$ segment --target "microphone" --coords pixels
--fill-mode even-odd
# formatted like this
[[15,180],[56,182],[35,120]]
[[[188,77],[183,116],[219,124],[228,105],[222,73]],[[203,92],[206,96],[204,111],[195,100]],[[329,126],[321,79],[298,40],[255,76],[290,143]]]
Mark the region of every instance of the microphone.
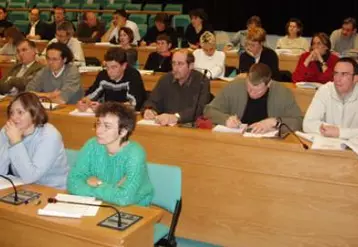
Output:
[[118,216],[118,227],[120,227],[122,225],[121,220],[121,216],[120,212],[116,207],[109,205],[101,205],[103,204],[98,205],[89,203],[71,202],[67,201],[58,200],[55,198],[48,198],[48,203],[63,203],[77,205],[93,206],[98,207],[110,208],[116,211],[116,213]]
[[210,71],[206,69],[205,69],[203,74],[200,80],[200,85],[198,94],[195,102],[195,106],[192,117],[193,121],[191,125],[192,129],[193,128],[197,127],[195,126],[196,120],[196,114],[198,110],[201,96],[202,88],[203,88],[204,80],[206,77],[207,71]]
[[9,177],[2,175],[0,175],[1,178],[3,178],[11,183],[12,186],[14,191],[14,204],[17,204],[18,200],[19,202],[18,197],[18,193],[16,187],[13,182]]
[[282,131],[282,127],[286,127],[287,129],[290,133],[291,134],[299,141],[302,147],[306,150],[310,149],[309,148],[308,145],[304,143],[298,135],[285,123],[281,123],[278,127],[278,136],[281,137]]

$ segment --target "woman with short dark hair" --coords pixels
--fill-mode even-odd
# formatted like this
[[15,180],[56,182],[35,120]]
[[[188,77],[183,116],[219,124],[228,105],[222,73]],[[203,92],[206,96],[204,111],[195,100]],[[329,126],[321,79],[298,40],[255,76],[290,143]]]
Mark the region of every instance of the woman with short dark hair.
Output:
[[39,99],[34,93],[22,93],[16,96],[9,105],[7,109],[8,120],[0,133],[0,174],[5,175],[9,173],[19,177],[26,183],[35,183],[64,189],[66,184],[66,179],[68,171],[67,159],[61,135],[54,126],[48,123],[48,116]]
[[76,164],[72,168],[68,177],[68,191],[73,194],[87,196],[92,196],[105,201],[123,206],[134,204],[147,206],[151,203],[153,195],[153,187],[149,179],[146,160],[146,154],[143,148],[138,143],[128,140],[135,128],[136,122],[136,116],[134,111],[130,108],[118,102],[106,102],[97,107],[96,114],[97,119],[95,123],[96,133],[96,137],[89,140],[80,151]]

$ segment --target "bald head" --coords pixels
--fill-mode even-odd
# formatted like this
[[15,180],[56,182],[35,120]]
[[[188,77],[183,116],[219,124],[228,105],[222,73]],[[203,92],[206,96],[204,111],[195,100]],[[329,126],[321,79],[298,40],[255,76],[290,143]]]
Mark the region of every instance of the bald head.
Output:
[[29,16],[30,22],[35,23],[33,22],[37,22],[40,18],[40,13],[39,9],[35,8],[34,8],[30,10]]

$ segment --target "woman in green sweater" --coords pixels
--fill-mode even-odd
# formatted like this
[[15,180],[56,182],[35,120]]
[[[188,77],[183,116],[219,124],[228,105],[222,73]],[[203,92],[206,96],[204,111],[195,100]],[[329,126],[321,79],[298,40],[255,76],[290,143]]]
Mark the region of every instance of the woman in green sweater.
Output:
[[68,191],[73,194],[88,196],[92,196],[105,201],[123,206],[134,204],[145,206],[150,205],[153,195],[153,188],[148,175],[145,150],[138,143],[127,140],[134,130],[136,117],[134,111],[119,103],[115,102],[107,102],[100,105],[96,111],[97,120],[95,124],[96,130],[96,137],[89,140],[81,150],[78,156],[76,164],[72,168],[69,174],[67,182]]

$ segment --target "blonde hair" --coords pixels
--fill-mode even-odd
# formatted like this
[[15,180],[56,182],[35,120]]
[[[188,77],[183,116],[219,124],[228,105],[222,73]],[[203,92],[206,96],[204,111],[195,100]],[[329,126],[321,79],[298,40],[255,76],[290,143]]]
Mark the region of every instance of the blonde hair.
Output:
[[201,35],[200,39],[200,43],[201,45],[205,44],[216,45],[216,41],[215,36],[214,34],[208,31],[206,31]]
[[266,32],[263,28],[259,27],[251,27],[253,28],[249,28],[248,31],[247,40],[249,40],[259,42],[261,43],[266,41]]

